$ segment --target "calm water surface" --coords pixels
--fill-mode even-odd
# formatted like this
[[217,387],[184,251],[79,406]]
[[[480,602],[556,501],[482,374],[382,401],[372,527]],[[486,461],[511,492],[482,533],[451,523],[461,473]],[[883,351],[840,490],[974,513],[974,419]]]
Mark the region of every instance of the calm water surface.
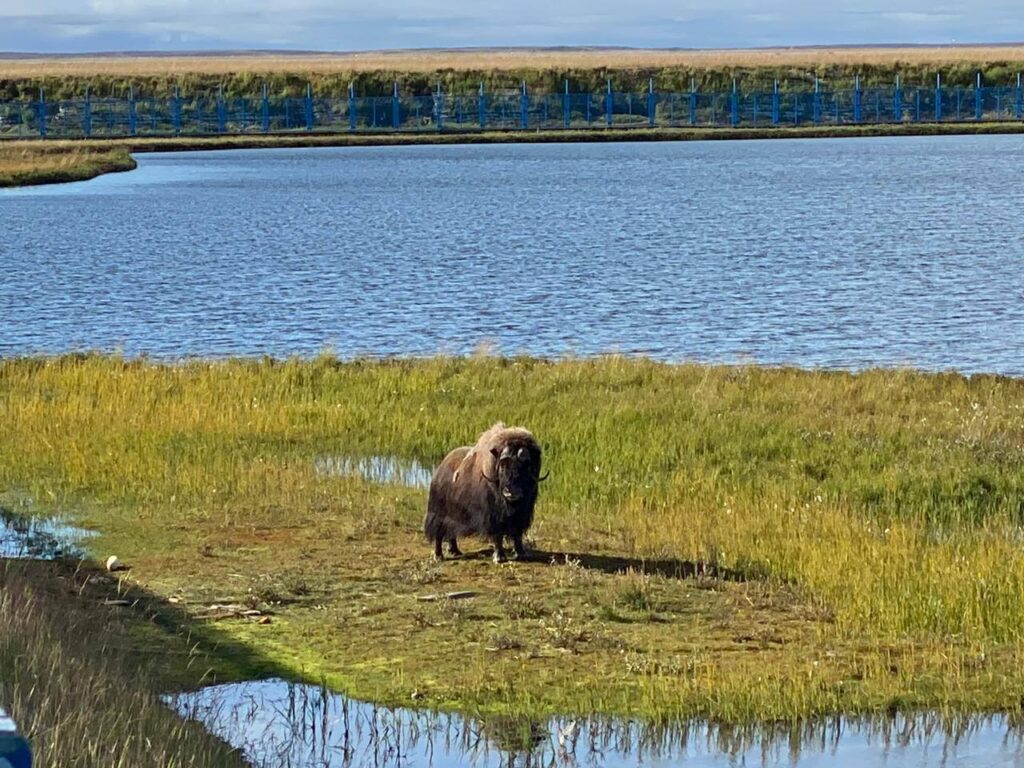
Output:
[[1000,717],[968,719],[943,725],[936,716],[902,717],[872,721],[836,719],[798,726],[731,728],[697,723],[672,726],[646,724],[627,720],[562,718],[535,720],[494,717],[479,719],[421,711],[385,708],[352,700],[316,687],[269,680],[209,687],[198,692],[166,697],[169,704],[185,717],[196,719],[243,753],[251,765],[266,768],[353,768],[357,766],[540,768],[617,768],[687,766],[694,768],[778,766],[848,768],[991,768],[1024,764],[1020,731]]
[[486,342],[503,352],[553,356],[617,351],[669,360],[748,361],[848,368],[899,365],[1024,374],[1024,186],[1020,181],[1024,136],[636,144],[407,147],[237,151],[140,155],[139,170],[76,184],[0,192],[0,355],[101,348],[160,357],[315,354],[329,347],[342,356],[465,353]]

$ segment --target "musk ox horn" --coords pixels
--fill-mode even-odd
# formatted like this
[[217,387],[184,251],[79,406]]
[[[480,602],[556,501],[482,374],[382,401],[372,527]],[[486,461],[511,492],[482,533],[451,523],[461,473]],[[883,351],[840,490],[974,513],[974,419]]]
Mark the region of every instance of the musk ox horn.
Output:
[[550,472],[550,471],[541,476],[535,476],[534,478],[536,482],[542,482],[549,478]]

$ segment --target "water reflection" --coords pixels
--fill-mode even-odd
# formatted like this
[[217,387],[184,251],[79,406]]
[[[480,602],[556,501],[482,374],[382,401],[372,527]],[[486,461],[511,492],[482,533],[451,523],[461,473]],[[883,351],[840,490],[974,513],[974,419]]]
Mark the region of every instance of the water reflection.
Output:
[[604,718],[554,718],[548,721],[502,717],[469,718],[451,714],[383,707],[346,698],[321,687],[269,680],[208,687],[200,691],[167,697],[167,702],[185,717],[196,720],[243,752],[253,766],[291,768],[353,768],[357,766],[506,766],[522,768],[614,768],[639,765],[655,766],[812,766],[827,760],[830,766],[971,766],[1018,765],[1023,759],[1020,725],[1000,715],[946,720],[935,714],[856,720],[836,718],[806,723],[738,727],[695,723],[663,724]]
[[15,514],[0,507],[0,558],[51,560],[63,557],[77,557],[83,554],[79,544],[82,540],[95,535],[94,532],[75,527],[58,518],[32,518]]
[[321,456],[314,459],[314,466],[317,474],[326,476],[359,477],[372,483],[385,484],[398,484],[410,487],[428,487],[431,479],[431,470],[414,460],[390,456],[371,456],[365,457],[343,456]]

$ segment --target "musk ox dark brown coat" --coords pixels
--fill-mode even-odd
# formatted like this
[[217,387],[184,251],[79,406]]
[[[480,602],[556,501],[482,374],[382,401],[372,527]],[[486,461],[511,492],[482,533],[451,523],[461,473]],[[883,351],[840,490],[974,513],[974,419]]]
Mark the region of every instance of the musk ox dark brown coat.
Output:
[[456,537],[472,534],[487,538],[494,543],[494,562],[506,561],[503,536],[512,538],[516,558],[522,558],[526,554],[522,538],[532,523],[541,469],[541,448],[532,434],[524,428],[510,428],[499,422],[480,435],[476,445],[456,448],[448,454],[434,472],[430,486],[427,512],[424,528],[427,537],[434,542],[436,560],[443,559],[442,542],[447,541],[451,556],[460,556]]

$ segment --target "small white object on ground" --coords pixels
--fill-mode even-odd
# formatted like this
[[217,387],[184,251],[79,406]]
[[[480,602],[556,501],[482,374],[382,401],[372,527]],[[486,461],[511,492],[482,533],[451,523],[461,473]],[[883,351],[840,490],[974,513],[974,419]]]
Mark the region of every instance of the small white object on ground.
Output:
[[112,555],[107,558],[105,563],[106,569],[110,572],[129,570],[129,567],[119,560],[118,556]]

